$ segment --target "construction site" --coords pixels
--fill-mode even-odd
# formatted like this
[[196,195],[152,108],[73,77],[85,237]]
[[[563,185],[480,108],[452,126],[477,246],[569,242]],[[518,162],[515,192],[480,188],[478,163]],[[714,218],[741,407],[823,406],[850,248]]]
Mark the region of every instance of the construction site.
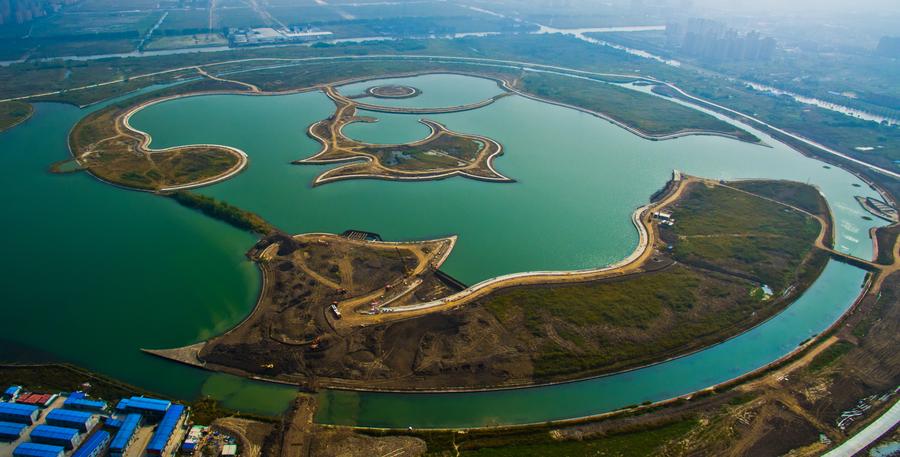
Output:
[[[518,273],[467,286],[439,269],[452,251],[456,237],[417,242],[384,242],[378,234],[352,228],[341,234],[268,235],[247,253],[263,270],[263,289],[256,307],[246,319],[222,335],[182,348],[145,350],[159,356],[206,369],[290,383],[308,389],[331,387],[400,390],[443,390],[518,386],[583,378],[632,368],[707,347],[766,320],[796,299],[818,275],[832,251],[825,244],[831,225],[816,202],[820,197],[814,189],[784,182],[783,194],[804,204],[804,209],[721,183],[678,174],[656,197],[656,202],[635,212],[635,225],[641,229],[642,239],[634,254],[614,265],[582,271]],[[708,229],[724,211],[759,215]],[[722,255],[722,250],[746,253],[753,242],[766,262],[740,260],[736,255]],[[609,351],[609,341],[615,341],[616,352]]]

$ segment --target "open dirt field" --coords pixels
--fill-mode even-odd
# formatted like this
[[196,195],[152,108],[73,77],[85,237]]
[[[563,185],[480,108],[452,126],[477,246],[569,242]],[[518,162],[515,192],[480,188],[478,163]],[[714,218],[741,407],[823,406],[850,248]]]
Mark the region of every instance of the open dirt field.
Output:
[[270,235],[249,253],[259,261],[265,277],[264,292],[255,311],[240,325],[223,335],[184,351],[164,351],[155,353],[209,368],[297,383],[308,387],[337,386],[360,388],[424,389],[498,387],[564,380],[627,369],[705,347],[759,323],[792,302],[818,274],[829,254],[813,246],[828,228],[820,226],[820,218],[755,195],[717,183],[689,178],[670,188],[658,209],[670,212],[671,224],[647,215],[648,246],[623,267],[560,279],[557,284],[517,284],[518,279],[501,280],[486,293],[429,308],[418,305],[466,295],[434,274],[452,250],[453,239],[414,243],[381,243],[321,234],[296,236]]

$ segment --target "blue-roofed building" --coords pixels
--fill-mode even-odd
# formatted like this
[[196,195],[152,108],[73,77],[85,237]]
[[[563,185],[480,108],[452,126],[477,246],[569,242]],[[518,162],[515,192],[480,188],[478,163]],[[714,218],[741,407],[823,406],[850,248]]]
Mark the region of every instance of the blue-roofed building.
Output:
[[75,452],[71,457],[99,457],[105,452],[111,441],[111,435],[106,431],[100,430],[90,436]]
[[115,419],[108,417],[107,416],[104,420],[104,428],[110,429],[117,430],[123,425],[123,421],[119,419]]
[[185,406],[178,404],[174,404],[168,409],[150,440],[146,449],[147,453],[153,455],[161,455],[169,443],[178,424],[185,411]]
[[37,419],[39,415],[39,407],[32,405],[0,402],[0,421],[9,422],[21,423],[29,425],[33,424]]
[[0,422],[0,441],[13,441],[17,440],[21,437],[22,431],[26,428],[26,424],[7,422]]
[[46,423],[52,425],[63,427],[75,428],[84,433],[94,426],[97,422],[94,416],[89,412],[61,409],[55,409],[46,414]]
[[69,397],[64,403],[64,407],[68,409],[89,411],[96,412],[101,412],[105,410],[108,404],[104,401],[87,399],[82,396],[77,398],[73,397]]
[[110,446],[110,457],[120,457],[124,454],[135,438],[137,429],[140,425],[142,421],[142,415],[133,413],[127,415],[123,421],[122,425],[112,440]]
[[62,446],[49,445],[27,442],[19,445],[13,450],[13,457],[63,457],[65,450]]
[[19,394],[22,390],[22,386],[13,385],[7,388],[2,395],[2,399],[9,401],[14,401]]
[[120,401],[117,405],[116,409],[121,412],[130,413],[138,413],[144,415],[159,417],[163,416],[172,403],[167,400],[158,399],[147,397],[138,397],[134,396]]
[[86,393],[82,391],[75,391],[77,392],[72,392],[69,396],[69,398],[77,399],[81,399],[86,397]]
[[61,446],[68,450],[74,449],[80,443],[80,434],[78,430],[73,428],[61,427],[50,425],[42,424],[35,427],[30,433],[30,440],[36,443]]

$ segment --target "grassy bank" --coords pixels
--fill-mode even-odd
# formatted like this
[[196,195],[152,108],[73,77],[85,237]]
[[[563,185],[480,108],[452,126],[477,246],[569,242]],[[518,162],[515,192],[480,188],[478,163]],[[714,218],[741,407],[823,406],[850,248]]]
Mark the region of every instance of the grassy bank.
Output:
[[428,444],[428,452],[426,456],[441,456],[454,455],[476,457],[531,457],[541,457],[601,455],[624,457],[641,457],[649,455],[655,455],[667,445],[681,438],[697,426],[696,419],[683,419],[644,426],[627,428],[582,439],[573,439],[553,434],[548,430],[513,430],[505,432],[487,431],[482,432],[476,431],[454,437],[449,433],[436,433],[419,437],[425,439]]
[[815,187],[802,183],[787,181],[780,181],[777,186],[771,185],[771,181],[759,180],[747,180],[730,183],[731,186],[754,194],[773,199],[804,210],[810,213],[820,215],[827,215],[829,211],[826,202]]
[[898,237],[900,237],[900,224],[895,224],[893,225],[879,228],[876,232],[878,247],[877,257],[876,261],[884,265],[889,265],[893,263],[896,254],[895,249]]
[[[21,385],[27,389],[39,392],[69,392],[85,390],[93,397],[102,399],[113,404],[119,399],[137,395],[163,398],[167,397],[73,365],[58,363],[50,364],[14,364],[0,365],[0,386]],[[216,400],[204,397],[189,403],[193,422],[201,424],[209,424],[216,419],[224,417],[239,417],[261,421],[273,421],[277,418],[247,414],[240,414],[223,406]],[[87,382],[89,387],[84,386]]]
[[[447,71],[472,72],[494,76],[506,76],[519,74],[516,70],[493,68],[462,63],[446,63],[423,60],[409,61],[383,60],[381,61],[354,61],[314,63],[307,63],[281,68],[261,69],[233,74],[230,77],[255,85],[265,91],[283,91],[303,88],[350,79],[373,77],[381,77],[392,74]],[[213,67],[219,72],[223,69]]]
[[183,206],[197,210],[208,216],[225,222],[240,229],[251,231],[262,235],[266,235],[274,232],[275,228],[259,216],[253,213],[207,196],[184,191],[179,191],[167,195]]
[[531,72],[522,77],[520,81],[522,90],[542,98],[582,108],[607,115],[650,136],[661,136],[695,130],[713,132],[735,136],[743,140],[755,142],[760,140],[751,134],[705,113],[656,97],[610,84],[552,74]]
[[[755,93],[749,89],[709,81],[689,74],[680,75],[679,87],[694,95],[742,112],[753,113],[755,117],[789,132],[805,137],[863,162],[896,172],[900,158],[900,127],[884,125],[851,117],[840,113],[799,103],[786,96],[777,97]],[[869,173],[865,168],[788,137],[753,121],[753,126],[805,153],[829,162],[837,162],[851,170],[862,173],[897,196],[896,179]],[[663,95],[683,99],[681,95],[667,87],[657,86],[654,91]],[[732,115],[710,105],[704,105],[710,109]],[[874,149],[858,151],[857,147]]]
[[67,364],[43,364],[41,365],[0,365],[0,385],[5,386],[15,384],[22,385],[39,392],[69,392],[83,389],[82,384],[87,383],[91,385],[89,391],[92,396],[109,400],[117,399],[129,396],[149,394],[149,392],[137,387]]
[[[646,265],[653,271],[615,279],[568,285],[517,288],[499,292],[482,301],[484,306],[521,345],[529,348],[534,380],[549,380],[615,371],[707,346],[755,325],[782,309],[815,279],[827,261],[827,255],[812,248],[820,227],[815,219],[771,201],[724,187],[698,184],[691,186],[677,204],[670,208],[677,222],[673,228],[662,228],[662,236],[671,251]],[[800,199],[815,191],[793,183],[769,182],[775,193],[787,199]],[[763,284],[771,288],[771,294],[765,294]]]
[[0,133],[23,122],[32,116],[33,112],[33,107],[28,103],[18,101],[0,102]]
[[[784,290],[794,279],[820,230],[819,223],[813,218],[761,198],[757,198],[723,187],[697,189],[674,210],[678,218],[675,227],[664,231],[665,239],[675,246],[674,253],[676,260],[691,265],[741,276],[769,286],[776,292]],[[796,189],[803,184],[773,185],[770,181],[771,194],[785,198],[789,195],[803,196]]]

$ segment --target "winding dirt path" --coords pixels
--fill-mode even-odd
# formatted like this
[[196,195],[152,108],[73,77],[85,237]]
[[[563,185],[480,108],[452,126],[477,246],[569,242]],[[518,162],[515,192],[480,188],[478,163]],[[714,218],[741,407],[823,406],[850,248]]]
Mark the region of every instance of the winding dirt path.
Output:
[[261,91],[258,86],[245,82],[237,80],[223,78],[218,76],[213,75],[209,73],[200,66],[194,67],[200,75],[213,80],[241,85],[248,88],[252,92],[259,93]]
[[[322,144],[321,150],[312,156],[293,162],[297,164],[322,164],[350,162],[346,165],[328,170],[318,175],[313,182],[313,186],[341,180],[367,178],[395,180],[433,180],[456,176],[463,176],[473,179],[495,182],[514,182],[514,180],[503,175],[493,167],[493,159],[503,154],[503,146],[490,138],[484,136],[454,132],[437,122],[422,118],[419,122],[430,128],[430,134],[422,140],[403,144],[379,145],[360,142],[344,136],[342,130],[346,125],[361,120],[356,115],[357,109],[362,106],[356,101],[342,95],[330,84],[320,88],[336,104],[336,112],[329,119],[317,122],[308,128],[307,134]],[[373,148],[387,149],[425,146],[444,136],[451,136],[480,143],[481,147],[473,160],[467,162],[454,157],[462,165],[425,169],[401,169],[384,164],[378,155],[366,151]],[[447,112],[473,109],[493,102],[494,98],[474,104],[446,108]],[[435,112],[440,110],[425,109],[391,108],[389,112],[406,113]],[[327,139],[318,133],[320,128],[327,128]],[[367,169],[359,169],[360,163],[366,164]]]

